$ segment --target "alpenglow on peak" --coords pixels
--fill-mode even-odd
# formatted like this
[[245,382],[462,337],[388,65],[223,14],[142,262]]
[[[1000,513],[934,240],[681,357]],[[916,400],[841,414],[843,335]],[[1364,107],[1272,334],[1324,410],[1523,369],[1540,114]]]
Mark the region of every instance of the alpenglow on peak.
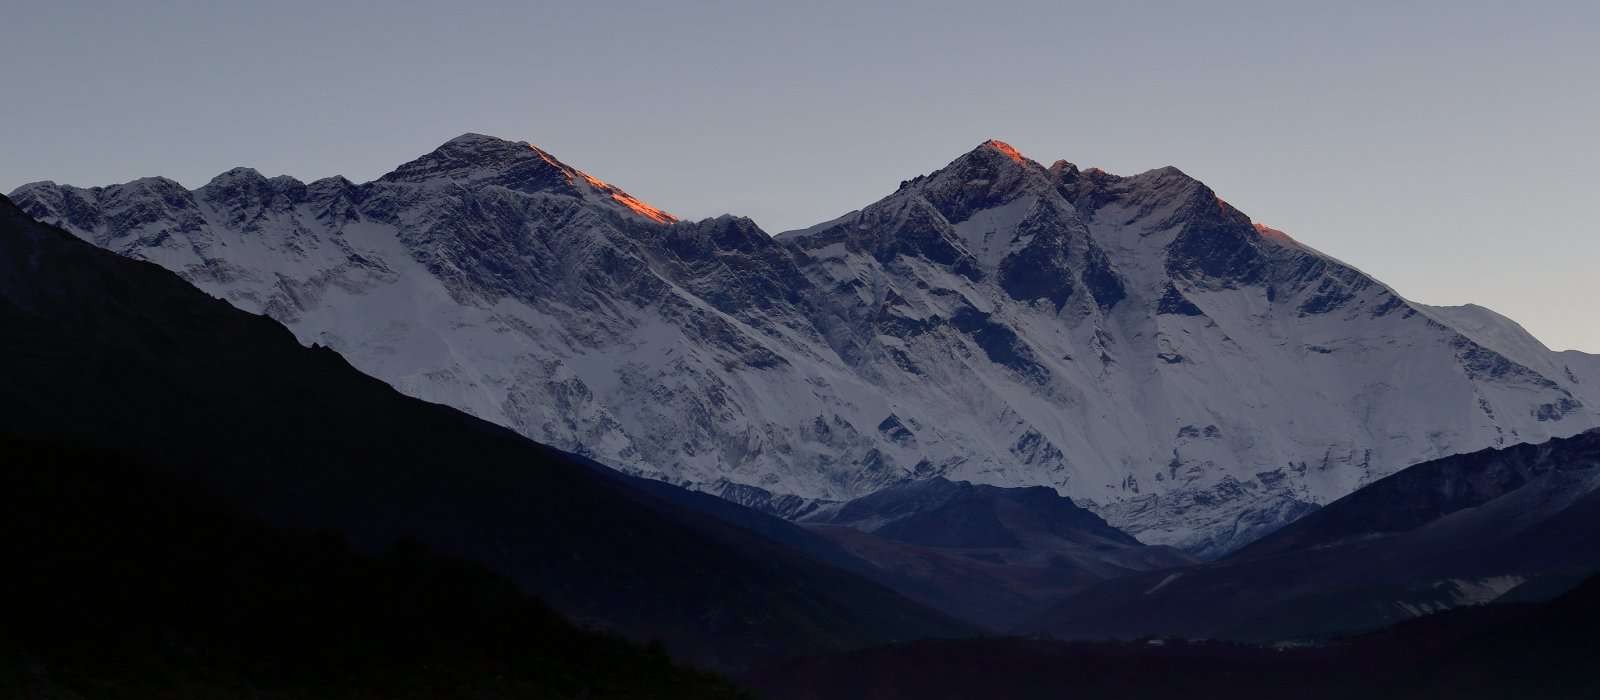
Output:
[[631,195],[618,187],[562,162],[546,151],[526,141],[512,141],[476,133],[467,133],[447,141],[433,151],[402,165],[380,178],[380,182],[388,182],[422,184],[441,181],[459,184],[493,184],[524,192],[552,192],[608,201],[632,214],[659,223],[677,222],[676,217]]

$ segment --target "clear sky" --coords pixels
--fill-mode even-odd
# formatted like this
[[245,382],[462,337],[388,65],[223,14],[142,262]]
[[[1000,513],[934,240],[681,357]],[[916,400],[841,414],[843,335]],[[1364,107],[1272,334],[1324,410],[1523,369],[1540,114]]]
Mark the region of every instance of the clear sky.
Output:
[[1373,274],[1413,299],[1432,304],[1481,303],[1516,319],[1554,348],[1600,348],[1600,2],[995,2],[480,2],[64,2],[12,4],[0,29],[6,96],[0,103],[0,192],[37,179],[91,186],[162,174],[192,187],[237,164],[308,179],[339,173],[364,182],[464,131],[528,140],[680,217],[745,214],[772,232],[809,225],[868,203],[994,136],[1038,161],[1066,160],[1123,174],[1176,164],[1250,215]]

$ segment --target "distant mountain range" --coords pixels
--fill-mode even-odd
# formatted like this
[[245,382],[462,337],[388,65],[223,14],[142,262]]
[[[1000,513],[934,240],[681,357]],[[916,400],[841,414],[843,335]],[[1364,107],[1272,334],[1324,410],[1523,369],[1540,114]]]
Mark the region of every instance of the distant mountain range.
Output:
[[744,218],[684,222],[530,145],[468,133],[366,185],[333,177],[308,184],[237,168],[192,191],[161,177],[90,189],[43,183],[22,186],[11,195],[27,213],[122,255],[156,262],[245,310],[264,313],[408,394],[453,406],[541,441],[629,471],[797,514],[811,503],[849,500],[895,484],[935,477],[1005,486],[1050,486],[1147,543],[1174,545],[1201,556],[1218,556],[1406,465],[1460,452],[1569,435],[1600,424],[1600,358],[1549,351],[1508,320],[1478,307],[1439,308],[1413,304],[1358,270],[1259,224],[1174,167],[1123,178],[1059,161],[1046,167],[993,140],[863,209],[811,228],[771,237]]
[[1256,222],[1174,167],[1123,177],[1058,161],[1046,167],[993,140],[858,211],[805,230],[770,236],[746,219],[726,217],[686,223],[530,145],[468,133],[368,184],[333,178],[308,183],[237,168],[192,191],[161,177],[89,189],[46,183],[26,184],[11,195],[27,213],[117,253],[159,264],[242,309],[266,314],[409,395],[446,404],[565,450],[638,474],[697,488],[789,516],[907,482],[938,477],[990,485],[1051,487],[1146,543],[1172,545],[1204,557],[1220,555],[1407,465],[1460,452],[1566,436],[1600,424],[1600,358],[1550,351],[1508,320],[1480,307],[1439,308],[1414,304],[1358,270]]

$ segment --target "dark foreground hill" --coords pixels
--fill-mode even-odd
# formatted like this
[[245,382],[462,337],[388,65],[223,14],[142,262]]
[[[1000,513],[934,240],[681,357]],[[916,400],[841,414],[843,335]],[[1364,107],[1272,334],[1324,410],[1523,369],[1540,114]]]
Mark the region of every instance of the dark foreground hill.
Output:
[[965,634],[968,628],[866,580],[749,532],[603,477],[574,458],[449,408],[412,399],[356,371],[330,349],[301,347],[283,326],[207,296],[158,266],[121,258],[33,220],[0,198],[0,366],[8,368],[0,389],[0,423],[7,432],[120,451],[153,466],[163,478],[190,485],[224,505],[279,527],[337,532],[361,552],[379,552],[409,538],[439,553],[481,564],[580,623],[612,629],[637,639],[662,639],[672,654],[723,668],[774,655],[838,650],[924,637]]
[[1226,698],[1230,700],[1380,698],[1462,700],[1497,698],[1575,699],[1600,697],[1600,674],[1593,669],[1595,631],[1600,624],[1600,578],[1591,580],[1552,603],[1495,605],[1457,610],[1414,620],[1374,634],[1323,647],[1280,650],[1215,642],[1068,642],[1018,638],[926,641],[842,654],[793,660],[764,667],[749,679],[758,692],[777,700],[806,700],[845,697],[879,700],[1000,697],[1024,700],[1034,698],[1116,699]]
[[578,628],[485,568],[432,553],[412,541],[372,557],[355,551],[337,533],[289,533],[220,507],[204,494],[120,453],[0,436],[0,559],[9,565],[0,580],[0,696],[11,698],[354,698],[737,697],[732,685],[711,675],[676,667],[661,650]]

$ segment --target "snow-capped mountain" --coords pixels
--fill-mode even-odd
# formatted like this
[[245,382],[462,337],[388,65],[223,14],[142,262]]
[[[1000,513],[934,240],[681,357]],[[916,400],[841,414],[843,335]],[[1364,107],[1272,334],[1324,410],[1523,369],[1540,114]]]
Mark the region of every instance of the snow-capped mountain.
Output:
[[334,177],[308,184],[237,168],[192,191],[160,177],[89,190],[42,182],[11,194],[26,212],[118,253],[163,264],[212,294],[283,321],[304,342],[325,344],[406,393],[460,408],[534,438],[639,473],[794,512],[912,479],[940,476],[996,485],[1053,487],[1148,543],[1177,545],[1199,554],[1222,553],[1403,466],[1453,453],[1572,434],[1600,423],[1600,363],[1587,354],[1551,352],[1508,320],[1476,307],[1436,308],[1413,304],[1359,271],[1252,220],[1174,167],[1123,178],[1061,161],[1045,167],[992,140],[868,207],[814,227],[773,237],[735,216],[686,223],[529,145],[469,133],[365,185]]

